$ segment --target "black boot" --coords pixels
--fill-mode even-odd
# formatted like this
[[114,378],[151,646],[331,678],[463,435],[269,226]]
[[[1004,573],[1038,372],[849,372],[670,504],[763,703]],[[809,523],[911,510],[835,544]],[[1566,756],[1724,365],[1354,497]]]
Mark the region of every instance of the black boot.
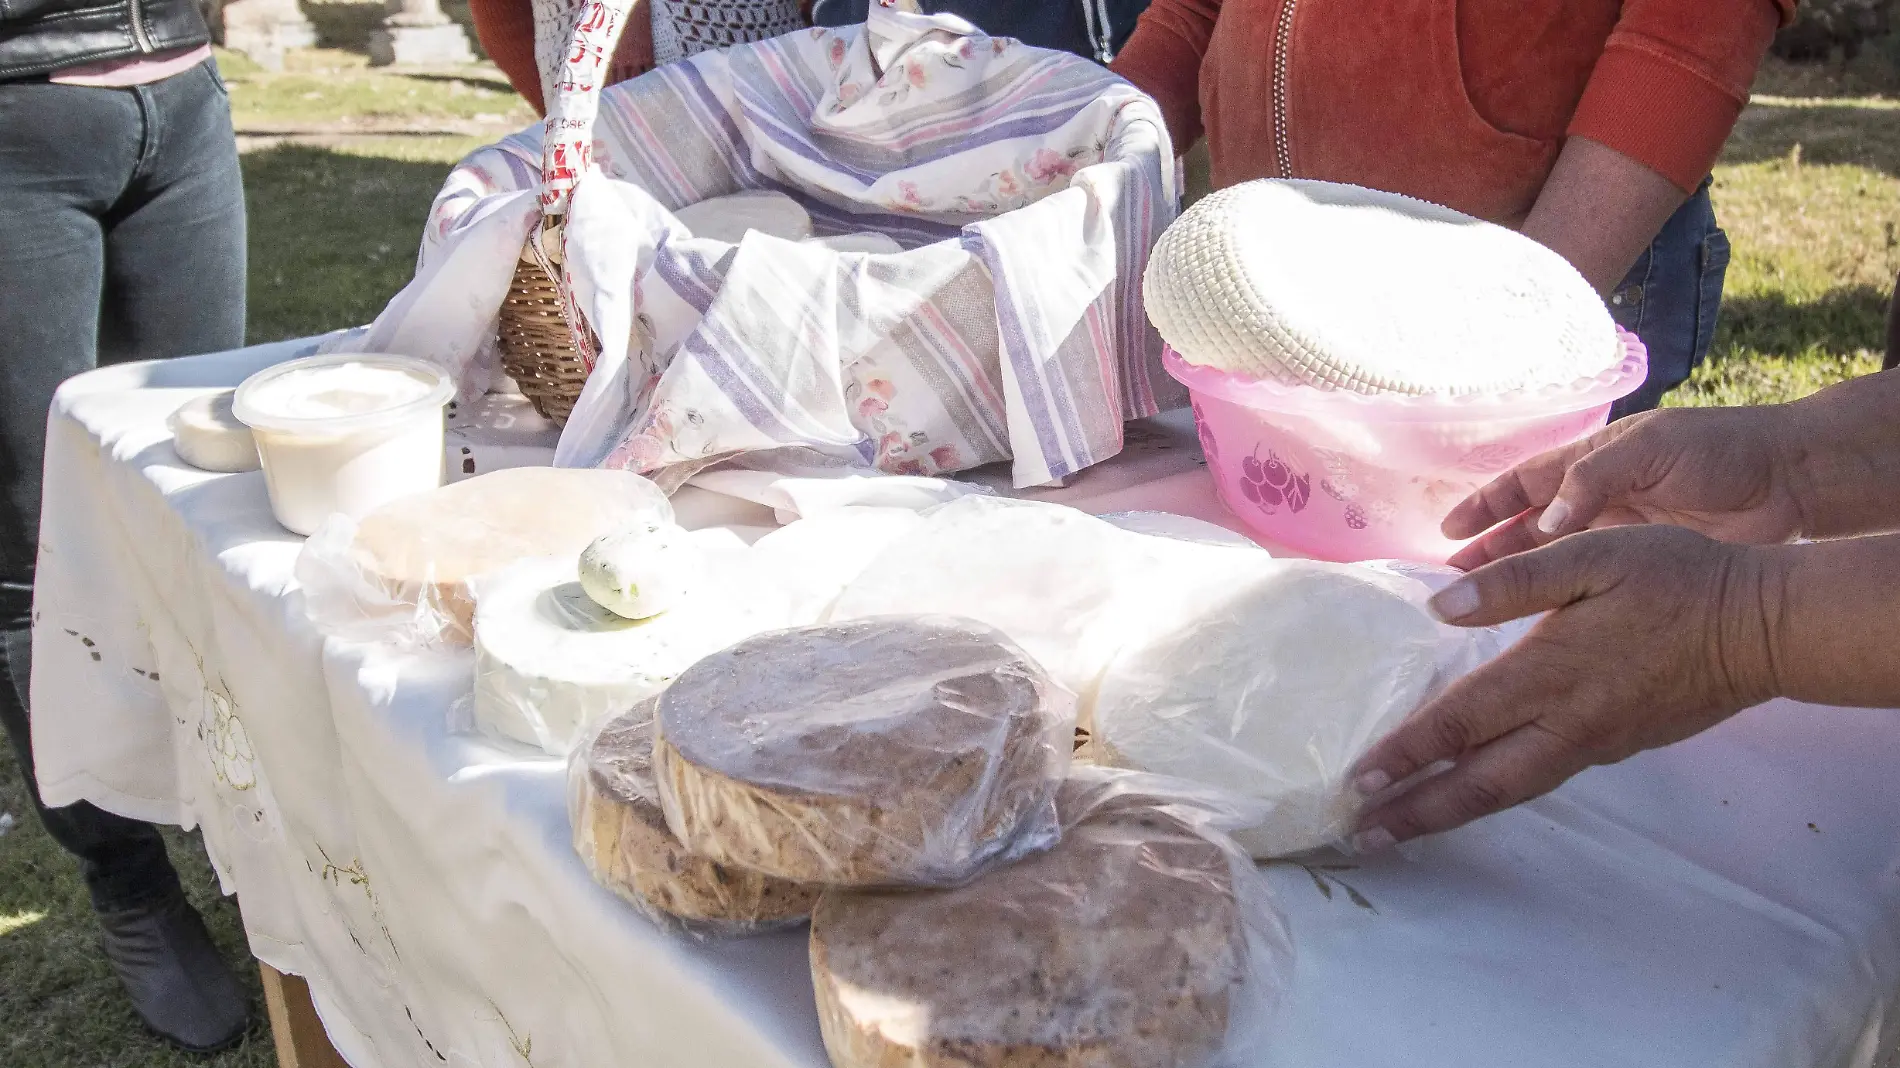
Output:
[[98,913],[104,951],[123,984],[136,1012],[149,1028],[174,1045],[193,1053],[208,1053],[234,1046],[247,1032],[250,1019],[249,1001],[235,976],[214,945],[200,916],[181,895],[163,898],[146,907]]

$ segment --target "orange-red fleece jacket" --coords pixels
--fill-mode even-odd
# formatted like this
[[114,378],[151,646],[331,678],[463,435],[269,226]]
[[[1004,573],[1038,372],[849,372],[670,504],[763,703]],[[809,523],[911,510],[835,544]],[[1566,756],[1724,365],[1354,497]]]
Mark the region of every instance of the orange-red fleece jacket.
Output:
[[1184,152],[1206,130],[1216,188],[1260,177],[1298,177],[1348,182],[1424,198],[1509,226],[1528,216],[1568,134],[1590,138],[1646,165],[1688,192],[1707,174],[1747,99],[1748,88],[1777,26],[1793,16],[1793,0],[1177,0],[1155,0],[1112,67],[1160,101],[1177,149]]

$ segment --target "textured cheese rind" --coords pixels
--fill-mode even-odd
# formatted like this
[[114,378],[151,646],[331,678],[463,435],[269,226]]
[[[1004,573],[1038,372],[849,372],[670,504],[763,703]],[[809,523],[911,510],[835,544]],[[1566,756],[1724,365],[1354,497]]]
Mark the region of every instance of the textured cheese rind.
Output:
[[593,877],[657,923],[698,935],[727,936],[767,932],[798,924],[808,916],[821,888],[789,882],[724,866],[688,852],[667,828],[652,776],[653,699],[649,699],[600,724],[594,736],[576,749],[569,771],[569,813],[575,849]]
[[1350,767],[1368,748],[1426,699],[1438,672],[1438,624],[1394,586],[1401,581],[1344,566],[1280,560],[1233,573],[1224,582],[1201,587],[1202,600],[1121,651],[1103,677],[1094,708],[1096,758],[1111,765],[1176,776],[1259,799],[1271,807],[1265,819],[1234,836],[1258,858],[1283,856],[1323,846],[1349,835],[1361,802],[1348,785]]
[[1572,384],[1618,366],[1624,351],[1602,297],[1562,256],[1517,232],[1411,198],[1346,185],[1309,181],[1260,180],[1231,187],[1204,198],[1172,225],[1159,240],[1144,278],[1144,302],[1159,333],[1185,361],[1282,383],[1369,393],[1460,395]]
[[749,191],[710,199],[681,207],[674,214],[693,236],[738,244],[749,230],[790,241],[804,241],[812,236],[812,223],[809,213],[793,199],[781,193],[766,191]]
[[669,688],[660,702],[655,759],[669,828],[695,854],[793,881],[848,885],[943,885],[968,879],[993,864],[1048,845],[1055,835],[1053,795],[1073,747],[1071,701],[1027,656],[996,632],[970,621],[938,617],[892,617],[774,632],[754,638],[699,661]]
[[174,447],[180,458],[193,467],[212,472],[243,472],[260,469],[260,460],[250,428],[237,419],[232,411],[233,389],[192,398],[175,411],[168,421],[173,435]]
[[810,958],[823,1038],[834,1067],[842,1068],[1206,1068],[1243,1046],[1251,1053],[1281,988],[1290,951],[1260,875],[1232,844],[1166,801],[1129,795],[1091,806],[1093,790],[1072,782],[1063,786],[1063,838],[1055,847],[955,889],[913,892],[828,890],[813,913]]
[[579,562],[579,581],[595,603],[621,617],[636,620],[652,618],[676,606],[703,580],[707,563],[682,527],[655,519],[599,537],[582,552]]
[[399,500],[369,515],[358,526],[349,555],[362,580],[388,599],[417,605],[418,611],[438,617],[443,638],[466,644],[472,634],[474,604],[469,581],[524,558],[554,556],[576,557],[600,535],[647,520],[672,520],[672,510],[662,491],[636,473],[615,470],[530,467],[489,472],[433,491]]
[[718,584],[707,584],[672,611],[639,621],[625,619],[599,606],[580,588],[574,560],[559,558],[537,558],[513,564],[480,580],[475,621],[476,674],[474,719],[484,730],[561,755],[567,753],[582,730],[608,713],[654,695],[700,658],[786,622],[781,602],[768,596],[752,599]]

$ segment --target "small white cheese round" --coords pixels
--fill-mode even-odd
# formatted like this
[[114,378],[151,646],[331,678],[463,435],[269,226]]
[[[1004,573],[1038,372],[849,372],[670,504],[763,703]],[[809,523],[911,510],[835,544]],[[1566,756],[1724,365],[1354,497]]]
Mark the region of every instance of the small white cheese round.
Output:
[[760,632],[780,628],[787,622],[778,600],[716,585],[703,586],[673,611],[639,622],[608,612],[580,588],[573,558],[529,558],[484,577],[479,583],[475,626],[476,676],[473,711],[475,723],[487,733],[538,746],[554,756],[567,752],[586,727],[661,692],[673,678],[700,659]]
[[699,548],[680,526],[655,520],[609,534],[592,542],[579,559],[579,578],[583,589],[598,605],[626,619],[648,619],[674,607],[703,579],[707,563]]
[[217,472],[241,472],[259,469],[260,461],[250,428],[236,418],[232,411],[233,389],[194,397],[174,412],[169,421],[176,452],[187,464],[203,470]]

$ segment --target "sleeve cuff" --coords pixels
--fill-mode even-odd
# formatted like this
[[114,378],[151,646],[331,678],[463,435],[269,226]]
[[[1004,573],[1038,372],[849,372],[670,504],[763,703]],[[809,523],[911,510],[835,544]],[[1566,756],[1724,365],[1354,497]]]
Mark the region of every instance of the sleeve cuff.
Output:
[[1199,79],[1202,55],[1192,44],[1170,28],[1144,16],[1127,43],[1111,64],[1112,70],[1155,99],[1162,112],[1177,156],[1185,154],[1202,135],[1199,95]]
[[1657,171],[1686,193],[1692,193],[1711,169],[1746,102],[1746,94],[1736,94],[1640,38],[1614,37],[1597,64],[1567,133],[1597,141]]

